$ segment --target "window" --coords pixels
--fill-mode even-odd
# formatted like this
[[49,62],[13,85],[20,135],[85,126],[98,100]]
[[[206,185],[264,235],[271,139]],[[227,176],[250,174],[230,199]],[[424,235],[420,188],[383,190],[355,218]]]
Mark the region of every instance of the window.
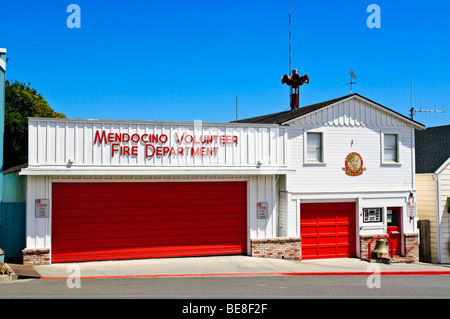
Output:
[[315,129],[309,130],[305,129],[303,136],[303,164],[307,166],[326,166],[327,156],[327,152],[326,148],[327,144],[327,136],[326,132],[320,131],[314,128]]
[[322,133],[307,133],[307,150],[306,154],[307,158],[307,162],[323,162],[323,142]]
[[383,147],[383,162],[399,163],[398,148],[398,135],[396,134],[384,134]]

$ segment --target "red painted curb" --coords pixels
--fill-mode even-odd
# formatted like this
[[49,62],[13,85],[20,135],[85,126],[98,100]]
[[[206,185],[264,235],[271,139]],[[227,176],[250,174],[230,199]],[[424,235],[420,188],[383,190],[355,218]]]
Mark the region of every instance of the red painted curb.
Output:
[[91,279],[125,278],[145,278],[178,277],[196,277],[219,276],[366,276],[375,274],[380,275],[396,275],[394,276],[403,275],[423,275],[421,276],[430,275],[450,275],[450,271],[387,271],[383,272],[303,272],[281,273],[227,273],[205,274],[171,274],[149,275],[120,275],[114,276],[110,275],[106,276],[84,276],[78,277],[70,276],[72,277],[44,276],[39,279],[66,279],[70,278]]

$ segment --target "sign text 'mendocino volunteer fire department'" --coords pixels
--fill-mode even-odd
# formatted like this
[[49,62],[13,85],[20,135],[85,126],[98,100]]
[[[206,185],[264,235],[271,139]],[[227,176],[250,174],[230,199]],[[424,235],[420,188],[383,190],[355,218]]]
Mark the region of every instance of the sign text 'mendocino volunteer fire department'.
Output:
[[[94,144],[111,144],[111,158],[116,155],[125,156],[137,156],[139,152],[139,145],[143,145],[145,149],[145,157],[150,158],[157,156],[216,156],[219,149],[219,145],[234,145],[238,144],[238,138],[236,135],[214,134],[199,135],[182,133],[183,134],[174,133],[176,146],[168,146],[169,137],[165,134],[112,133],[108,133],[104,130],[95,132]],[[137,145],[122,145],[122,143],[132,143]]]

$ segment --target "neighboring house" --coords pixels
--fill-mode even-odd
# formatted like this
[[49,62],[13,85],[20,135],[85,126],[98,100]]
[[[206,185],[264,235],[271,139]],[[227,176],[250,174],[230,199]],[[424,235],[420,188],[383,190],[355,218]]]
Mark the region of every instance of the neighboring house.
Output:
[[450,125],[433,127],[416,133],[416,174],[417,196],[417,211],[419,220],[429,220],[430,225],[431,257],[431,262],[436,263],[450,263],[449,244],[450,240],[449,231],[450,226],[449,221],[450,175]]
[[22,256],[22,250],[25,246],[25,223],[26,201],[26,176],[18,176],[21,169],[27,166],[26,164],[9,168],[3,171],[3,198],[0,211],[0,248],[5,251],[5,258],[10,259],[14,258],[19,260]]
[[358,94],[352,94],[317,104],[230,123],[165,122],[29,118],[29,164],[20,174],[27,176],[27,214],[25,263],[44,263],[118,259],[233,254],[293,259],[352,257],[369,258],[369,243],[381,236],[390,238],[394,255],[417,261],[419,248],[417,218],[408,216],[406,203],[415,201],[415,164],[414,149],[415,131],[425,129],[423,125]]

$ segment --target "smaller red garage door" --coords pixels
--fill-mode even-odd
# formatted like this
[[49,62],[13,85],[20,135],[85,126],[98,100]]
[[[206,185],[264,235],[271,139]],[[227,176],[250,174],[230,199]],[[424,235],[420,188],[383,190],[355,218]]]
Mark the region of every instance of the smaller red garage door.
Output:
[[338,203],[307,203],[301,204],[300,211],[301,227],[302,249],[302,259],[332,258],[347,257],[356,257],[355,223],[356,209],[355,203],[349,202],[340,202]]

